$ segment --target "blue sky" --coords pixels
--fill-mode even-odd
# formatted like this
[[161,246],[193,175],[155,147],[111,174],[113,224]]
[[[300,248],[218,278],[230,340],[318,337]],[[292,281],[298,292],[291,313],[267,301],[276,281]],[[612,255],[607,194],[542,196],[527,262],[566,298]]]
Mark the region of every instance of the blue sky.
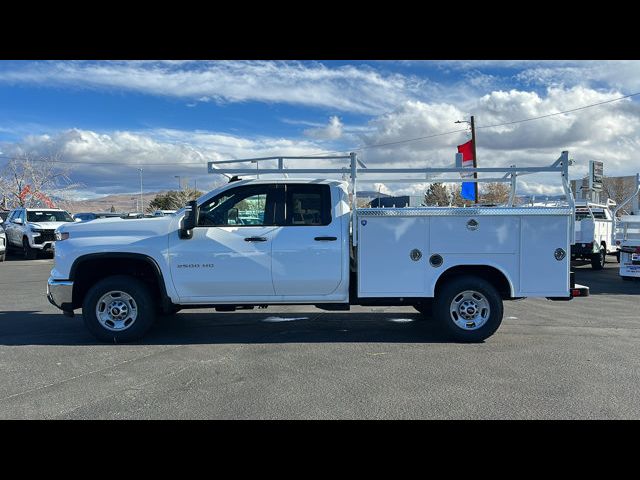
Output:
[[[577,108],[640,92],[640,61],[480,61],[460,61],[275,62],[263,61],[100,61],[0,61],[0,149],[4,156],[56,154],[67,166],[78,197],[137,191],[138,186],[137,167],[144,170],[145,190],[162,190],[175,187],[175,174],[198,182],[199,187],[211,188],[220,180],[206,173],[206,160],[282,154],[293,155],[352,149],[435,134],[460,128],[453,122],[475,114],[478,126],[509,122]],[[604,160],[606,175],[631,174],[640,169],[640,163],[635,154],[640,146],[639,112],[636,97],[572,113],[515,125],[478,131],[478,155],[481,166],[550,164],[566,148],[577,161],[571,175],[576,178],[585,173],[589,160]],[[367,162],[379,165],[451,165],[456,145],[467,140],[465,132],[442,137],[358,151]],[[551,187],[544,181],[523,182],[523,188],[533,193],[556,193],[558,185]],[[0,171],[8,160],[0,158]]]

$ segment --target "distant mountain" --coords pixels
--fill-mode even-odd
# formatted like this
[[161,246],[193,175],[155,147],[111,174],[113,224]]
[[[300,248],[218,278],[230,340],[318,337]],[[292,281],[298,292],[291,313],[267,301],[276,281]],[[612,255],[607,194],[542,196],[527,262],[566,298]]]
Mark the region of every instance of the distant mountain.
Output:
[[361,198],[369,198],[386,197],[390,197],[391,195],[376,191],[357,191],[357,196]]
[[[109,211],[112,205],[117,212],[135,212],[139,203],[140,195],[135,193],[129,193],[125,194],[117,194],[91,199],[76,201],[70,201],[60,202],[70,213],[91,212],[100,212]],[[145,210],[149,204],[158,194],[166,193],[164,190],[157,192],[151,192],[143,193],[143,199]]]

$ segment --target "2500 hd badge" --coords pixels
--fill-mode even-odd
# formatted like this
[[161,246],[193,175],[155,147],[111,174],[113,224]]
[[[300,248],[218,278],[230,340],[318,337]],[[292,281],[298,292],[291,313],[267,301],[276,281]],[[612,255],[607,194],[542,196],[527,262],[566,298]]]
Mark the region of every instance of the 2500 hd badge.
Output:
[[179,264],[178,263],[177,268],[213,268],[215,264],[210,263],[202,264],[192,263],[190,264]]

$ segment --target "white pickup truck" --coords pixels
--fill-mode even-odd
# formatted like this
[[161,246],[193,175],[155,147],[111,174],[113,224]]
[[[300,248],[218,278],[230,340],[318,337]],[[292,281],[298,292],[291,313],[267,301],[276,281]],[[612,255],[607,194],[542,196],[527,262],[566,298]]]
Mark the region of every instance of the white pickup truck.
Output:
[[26,208],[20,207],[13,210],[9,215],[5,224],[5,229],[8,243],[7,247],[17,250],[21,250],[25,259],[31,260],[37,258],[38,253],[52,253],[55,248],[55,232],[56,228],[66,223],[74,221],[70,214],[65,210],[54,208]]
[[[475,342],[484,340],[495,332],[503,319],[503,300],[537,296],[561,301],[588,294],[588,288],[574,284],[569,265],[574,210],[572,206],[551,208],[493,207],[463,208],[354,208],[357,175],[365,173],[458,172],[458,169],[359,169],[355,154],[350,154],[350,168],[313,170],[320,173],[351,174],[351,181],[283,178],[232,181],[192,202],[172,216],[134,220],[111,219],[62,226],[58,229],[54,268],[48,281],[48,299],[68,316],[81,307],[86,327],[102,341],[123,342],[140,338],[149,329],[157,314],[169,314],[183,308],[212,307],[221,312],[267,305],[311,304],[326,310],[348,310],[351,305],[414,306],[419,312],[436,317],[456,341]],[[568,153],[564,153],[551,167],[475,169],[479,173],[507,170],[503,180],[514,183],[516,174],[551,171],[561,173],[563,185],[567,190]],[[287,175],[310,171],[306,169],[284,169],[282,156],[276,169],[259,171]],[[253,169],[235,168],[226,173],[256,173]],[[220,168],[210,164],[210,171]]]

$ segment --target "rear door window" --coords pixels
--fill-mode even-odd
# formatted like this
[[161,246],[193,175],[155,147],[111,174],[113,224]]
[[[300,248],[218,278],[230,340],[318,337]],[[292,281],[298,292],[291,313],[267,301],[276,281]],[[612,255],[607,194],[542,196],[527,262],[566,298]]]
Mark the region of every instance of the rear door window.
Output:
[[318,226],[329,225],[331,222],[331,211],[330,190],[329,185],[311,184],[289,184],[286,188],[286,202],[285,225],[292,226]]

